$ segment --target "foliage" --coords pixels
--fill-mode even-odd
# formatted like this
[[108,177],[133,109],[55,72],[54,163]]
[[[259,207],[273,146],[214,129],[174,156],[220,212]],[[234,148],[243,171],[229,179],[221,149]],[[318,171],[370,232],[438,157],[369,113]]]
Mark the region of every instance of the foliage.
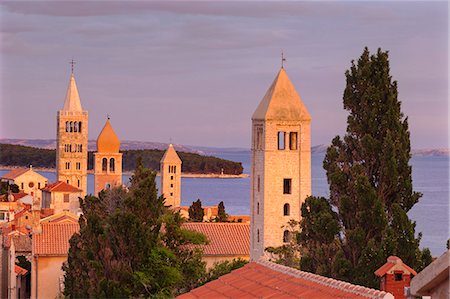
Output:
[[226,214],[225,207],[223,201],[221,201],[218,206],[218,214],[215,220],[217,221],[215,222],[227,222],[228,220],[228,215]]
[[410,143],[407,118],[401,113],[400,104],[397,98],[397,82],[390,80],[388,54],[379,49],[376,55],[370,55],[367,47],[357,63],[353,62],[351,68],[346,73],[346,87],[344,93],[344,108],[349,111],[345,137],[335,137],[327,151],[323,164],[330,187],[330,199],[313,197],[306,199],[301,208],[301,232],[295,244],[282,251],[283,247],[275,249],[281,252],[280,262],[289,263],[289,259],[283,259],[283,255],[292,254],[292,250],[299,247],[301,253],[300,268],[304,270],[370,287],[378,287],[379,279],[375,277],[374,272],[385,263],[388,256],[395,255],[417,271],[421,270],[432,261],[429,249],[419,250],[421,234],[415,235],[415,223],[409,219],[407,213],[420,198],[421,194],[413,191],[410,161]]
[[234,259],[231,261],[226,261],[218,263],[215,263],[213,267],[209,270],[203,283],[203,284],[208,282],[214,280],[218,279],[219,277],[229,273],[232,271],[242,267],[248,263],[248,261],[238,258],[239,259]]
[[189,214],[189,220],[193,222],[203,222],[204,215],[204,211],[202,207],[202,204],[200,199],[198,199],[198,200],[192,203],[188,210]]
[[31,262],[27,260],[26,256],[20,255],[16,257],[16,265],[17,265],[22,268],[28,271],[31,271]]
[[6,195],[10,193],[8,192],[15,193],[19,193],[19,189],[18,185],[14,184],[9,184],[9,182],[0,182],[0,195]]
[[278,247],[268,247],[264,249],[273,256],[271,258],[274,262],[290,267],[299,268],[299,254],[300,250],[299,243],[299,222],[292,219],[286,224],[281,227],[289,231],[289,242],[287,242],[283,245]]
[[65,295],[70,298],[170,297],[189,289],[194,281],[201,280],[205,274],[205,264],[201,260],[201,253],[187,244],[204,244],[206,240],[205,236],[181,228],[182,220],[181,216],[164,206],[164,197],[158,197],[155,182],[155,173],[143,167],[142,163],[138,162],[135,172],[131,179],[129,190],[115,189],[100,192],[99,197],[88,196],[80,202],[83,213],[79,220],[80,232],[73,235],[70,241],[68,261],[63,267],[65,274]]
[[[56,151],[54,150],[36,148],[18,145],[0,144],[0,165],[28,167],[32,165],[36,167],[51,168],[55,168],[56,158]],[[223,168],[224,174],[232,174],[237,175],[242,174],[243,168],[241,163],[210,156],[204,156],[193,153],[178,152],[178,153],[183,162],[182,165],[182,172],[201,174],[206,173],[220,174]],[[165,151],[153,149],[154,150],[130,150],[122,151],[123,155],[122,164],[123,162],[123,171],[132,171],[136,166],[136,158],[142,157],[143,164],[153,170],[158,171],[160,167],[160,161]],[[93,156],[93,152],[88,152],[88,169],[93,169],[94,160]]]

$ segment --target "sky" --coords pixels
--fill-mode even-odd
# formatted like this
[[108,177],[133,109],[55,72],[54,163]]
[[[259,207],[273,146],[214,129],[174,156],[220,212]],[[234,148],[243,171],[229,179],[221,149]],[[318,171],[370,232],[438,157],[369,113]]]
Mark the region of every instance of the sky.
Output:
[[54,139],[56,135],[56,114],[63,106],[70,75],[70,60],[75,59],[75,75],[83,107],[89,112],[89,139],[96,139],[109,113],[112,125],[121,140],[172,142],[178,144],[221,147],[250,147],[251,116],[280,69],[282,50],[286,58],[285,69],[312,116],[312,145],[329,144],[334,136],[345,134],[347,112],[343,108],[342,97],[345,86],[345,72],[361,54],[366,45],[372,53],[379,48],[389,51],[391,77],[398,82],[399,98],[402,102],[402,110],[409,120],[412,148],[448,148],[448,2],[420,1],[286,2],[189,2],[185,1],[171,2],[84,2],[2,1],[0,5],[0,138]]

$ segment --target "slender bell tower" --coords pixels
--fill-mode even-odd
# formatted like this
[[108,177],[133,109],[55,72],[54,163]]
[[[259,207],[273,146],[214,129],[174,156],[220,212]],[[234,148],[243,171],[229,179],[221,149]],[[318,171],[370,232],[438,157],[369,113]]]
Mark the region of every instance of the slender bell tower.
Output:
[[97,151],[94,155],[94,173],[95,175],[94,190],[96,196],[101,190],[116,187],[122,185],[122,153],[119,152],[120,146],[120,141],[113,128],[108,117],[108,118],[104,126],[97,139]]
[[161,194],[165,197],[165,205],[169,205],[173,207],[173,208],[180,207],[181,189],[181,166],[182,162],[174,148],[172,144],[170,144],[164,155],[161,160],[160,165],[161,185],[160,190]]
[[311,195],[311,164],[310,141],[310,126],[311,118],[309,113],[288,77],[283,66],[252,116],[252,140],[251,197],[251,259],[255,260],[264,255],[265,247],[279,247],[290,240],[290,232],[282,226],[287,224],[290,219],[300,220],[300,208],[307,196]]
[[62,181],[67,183],[82,190],[82,196],[85,196],[87,192],[87,169],[88,147],[88,112],[83,110],[77,88],[73,71],[74,63],[72,59],[72,72],[70,78],[63,109],[58,111],[57,116],[56,173],[57,177],[57,181]]

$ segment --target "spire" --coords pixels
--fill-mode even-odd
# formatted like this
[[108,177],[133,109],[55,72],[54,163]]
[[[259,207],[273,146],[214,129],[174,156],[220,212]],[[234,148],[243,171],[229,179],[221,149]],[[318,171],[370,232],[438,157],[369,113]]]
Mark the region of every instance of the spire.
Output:
[[174,148],[172,144],[169,144],[169,146],[161,160],[161,163],[179,163],[181,164],[182,162]]
[[253,120],[311,120],[311,117],[307,109],[288,77],[284,68],[282,67],[254,113],[252,117]]
[[69,84],[66,95],[65,100],[64,106],[62,110],[65,111],[83,111],[80,100],[74,76],[72,72],[70,79]]
[[108,118],[104,126],[97,139],[97,152],[100,153],[118,153],[120,148],[120,141],[113,128],[111,124],[108,115]]

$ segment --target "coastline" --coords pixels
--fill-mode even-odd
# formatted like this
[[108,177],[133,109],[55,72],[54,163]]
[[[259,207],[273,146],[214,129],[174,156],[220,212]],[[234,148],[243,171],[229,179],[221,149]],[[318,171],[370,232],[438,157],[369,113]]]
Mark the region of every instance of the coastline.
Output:
[[[248,178],[250,174],[246,174],[244,173],[239,175],[223,174],[216,174],[212,173],[208,174],[184,173],[181,173],[181,177],[190,178],[214,178],[229,179],[244,178]],[[57,169],[53,168],[33,167],[32,168],[32,169],[38,172],[50,172],[55,173]],[[9,170],[22,169],[26,167],[0,165],[0,170]],[[122,174],[125,175],[130,175],[130,176],[134,173],[131,171],[123,171]],[[88,170],[87,173],[90,174],[94,174],[94,170]],[[160,172],[157,172],[157,176],[160,176]]]

